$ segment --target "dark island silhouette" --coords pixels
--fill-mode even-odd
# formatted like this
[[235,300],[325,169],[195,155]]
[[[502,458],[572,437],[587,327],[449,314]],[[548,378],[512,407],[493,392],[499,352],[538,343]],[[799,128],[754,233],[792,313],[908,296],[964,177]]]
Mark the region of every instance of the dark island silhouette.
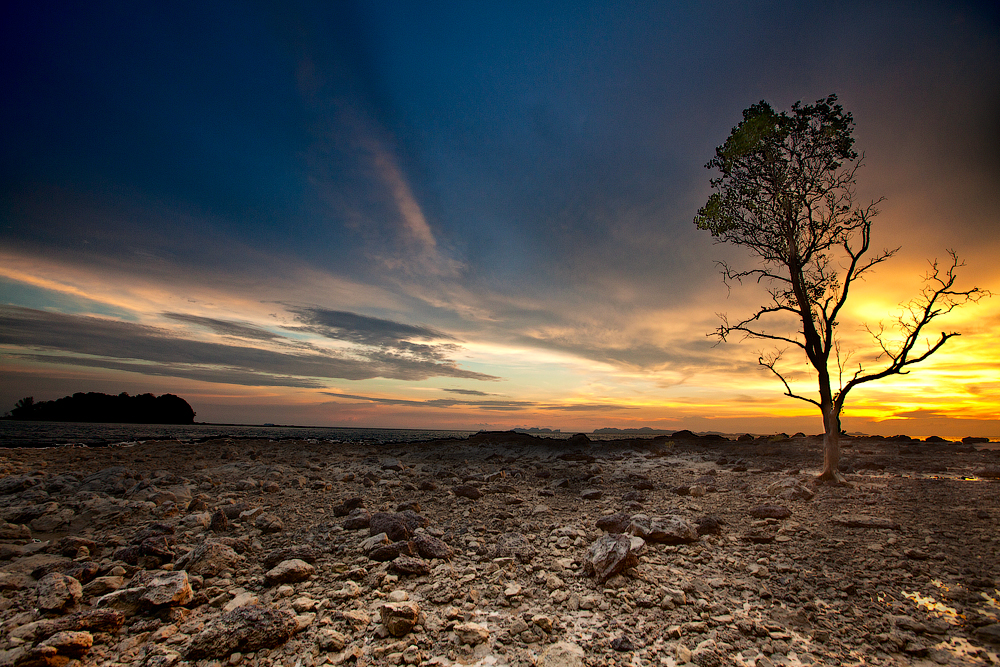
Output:
[[33,396],[20,399],[7,418],[16,420],[103,423],[154,424],[193,424],[196,413],[184,399],[172,394],[158,396],[148,393],[131,396],[125,392],[115,395],[92,392],[78,393],[51,401],[34,402]]

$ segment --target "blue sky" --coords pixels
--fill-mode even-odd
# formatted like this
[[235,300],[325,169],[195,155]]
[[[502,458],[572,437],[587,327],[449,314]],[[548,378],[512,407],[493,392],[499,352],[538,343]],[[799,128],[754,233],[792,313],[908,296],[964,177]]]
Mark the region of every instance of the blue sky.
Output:
[[[748,105],[764,98],[780,109],[835,93],[855,117],[857,145],[867,156],[858,191],[867,200],[884,196],[875,242],[904,249],[867,294],[860,294],[848,338],[862,345],[858,322],[884,316],[914,293],[927,261],[953,247],[968,263],[962,278],[997,292],[998,208],[1000,193],[1000,28],[992,3],[611,3],[300,2],[178,3],[155,7],[132,3],[21,5],[4,9],[0,233],[1,409],[24,395],[47,400],[77,391],[169,391],[186,396],[205,420],[379,426],[652,426],[728,430],[819,430],[819,417],[787,398],[757,365],[754,344],[712,346],[717,313],[746,311],[760,295],[751,290],[727,293],[714,260],[744,260],[737,250],[716,246],[690,222],[709,192],[706,163]],[[996,431],[1000,386],[994,345],[998,308],[989,300],[953,320],[964,336],[928,371],[858,394],[857,429]]]

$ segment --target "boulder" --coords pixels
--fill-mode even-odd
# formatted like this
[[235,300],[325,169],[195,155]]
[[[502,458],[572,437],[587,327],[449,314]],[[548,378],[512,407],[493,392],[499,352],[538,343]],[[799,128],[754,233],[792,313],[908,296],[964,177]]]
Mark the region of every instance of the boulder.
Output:
[[453,487],[452,491],[456,496],[476,500],[482,497],[482,492],[476,487],[469,485],[461,485]]
[[79,603],[83,595],[82,586],[79,581],[72,577],[53,572],[44,576],[37,584],[37,604],[40,610],[48,612],[61,612]]
[[402,637],[409,633],[416,624],[419,617],[420,609],[417,603],[410,601],[386,603],[380,607],[380,612],[382,623],[390,634],[396,637]]
[[440,539],[424,533],[416,533],[412,541],[419,555],[424,558],[450,560],[454,555],[454,550],[448,545]]
[[454,626],[454,631],[460,644],[467,644],[473,646],[487,642],[489,638],[489,630],[485,625],[472,622],[460,623]]
[[751,509],[748,513],[752,516],[759,519],[764,519],[771,518],[780,520],[789,518],[792,514],[791,510],[783,506],[775,505],[760,505]]
[[584,562],[585,571],[602,582],[638,564],[638,559],[636,555],[634,545],[630,537],[626,535],[609,533],[604,535],[592,544]]
[[300,559],[291,559],[282,562],[266,572],[264,579],[265,585],[270,586],[286,583],[293,583],[306,580],[315,574],[315,567],[312,565]]
[[209,621],[203,630],[192,637],[184,653],[186,658],[192,660],[207,658],[226,658],[236,651],[243,653],[274,648],[283,644],[292,636],[297,626],[294,616],[289,612],[268,606],[249,604],[225,613],[213,620]]
[[674,515],[651,518],[641,513],[633,516],[625,532],[639,537],[648,542],[668,544],[678,544],[689,543],[698,541],[699,537],[697,526],[691,522],[679,516]]
[[538,660],[537,667],[584,667],[585,652],[582,647],[574,643],[568,642],[558,642],[551,645],[544,650]]
[[596,527],[610,533],[624,533],[628,526],[631,520],[631,515],[624,512],[619,512],[614,514],[603,516],[596,521]]
[[285,560],[296,559],[312,564],[319,558],[320,553],[315,547],[306,545],[279,548],[270,552],[263,558],[263,565],[265,569],[269,570]]
[[273,514],[269,513],[264,513],[257,517],[254,524],[262,533],[269,534],[280,532],[284,529],[284,525],[280,518]]
[[423,559],[405,555],[400,555],[392,560],[389,566],[390,570],[398,574],[420,576],[430,574],[431,568],[429,564]]
[[177,569],[186,570],[189,574],[210,577],[216,576],[228,569],[234,569],[243,564],[244,560],[232,547],[213,540],[207,540],[179,559],[176,564]]

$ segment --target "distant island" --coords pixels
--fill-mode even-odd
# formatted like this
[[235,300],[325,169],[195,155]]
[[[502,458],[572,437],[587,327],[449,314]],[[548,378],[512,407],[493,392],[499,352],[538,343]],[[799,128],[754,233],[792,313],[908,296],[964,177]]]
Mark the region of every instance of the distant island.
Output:
[[124,392],[117,395],[90,392],[75,394],[51,401],[35,402],[32,396],[20,399],[5,419],[36,421],[147,424],[193,424],[196,413],[184,399],[172,394],[157,396],[149,393],[132,396]]

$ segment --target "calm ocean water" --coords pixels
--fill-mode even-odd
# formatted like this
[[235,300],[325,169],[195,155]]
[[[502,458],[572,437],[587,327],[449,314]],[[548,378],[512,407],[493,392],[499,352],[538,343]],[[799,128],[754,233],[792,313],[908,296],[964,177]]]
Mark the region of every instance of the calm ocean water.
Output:
[[175,439],[181,441],[198,441],[203,439],[221,437],[283,439],[290,438],[337,442],[381,444],[393,442],[409,442],[449,437],[467,437],[476,431],[455,431],[403,429],[223,425],[165,425],[40,422],[0,420],[0,447],[42,447],[68,445],[99,446],[157,440]]

